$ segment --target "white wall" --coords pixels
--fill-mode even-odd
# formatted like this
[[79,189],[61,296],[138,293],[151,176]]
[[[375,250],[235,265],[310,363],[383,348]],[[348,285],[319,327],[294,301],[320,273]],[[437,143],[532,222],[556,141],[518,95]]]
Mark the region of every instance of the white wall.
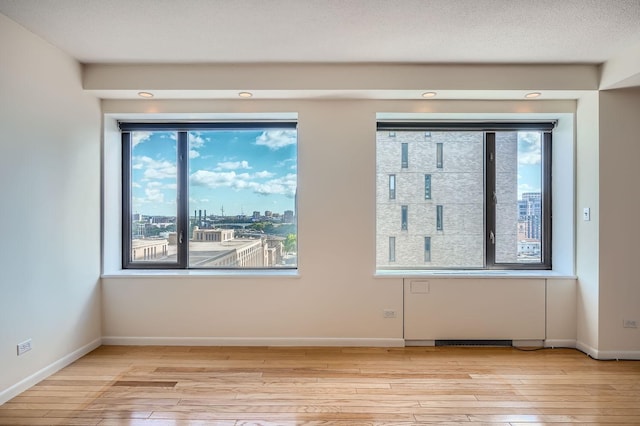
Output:
[[[577,333],[578,347],[583,351],[596,356],[599,343],[598,325],[599,319],[599,206],[599,165],[598,161],[599,143],[598,133],[599,125],[599,104],[598,93],[594,92],[579,99],[577,107],[576,122],[576,212],[575,220],[576,226],[576,274],[578,278],[577,295]],[[591,221],[582,221],[582,213],[584,208],[590,208]]]
[[[175,274],[171,277],[145,276],[114,270],[120,252],[107,253],[103,283],[103,337],[107,343],[262,344],[403,344],[403,277],[375,277],[375,129],[376,113],[438,113],[448,117],[457,113],[485,114],[534,113],[559,116],[574,112],[575,102],[561,102],[361,101],[346,100],[284,101],[235,100],[231,101],[126,101],[104,100],[102,112],[106,113],[105,158],[116,158],[110,148],[117,148],[119,140],[113,117],[140,114],[192,113],[201,118],[208,113],[299,113],[299,187],[298,196],[300,256],[299,261],[299,277],[240,277]],[[108,167],[104,190],[106,210],[118,214],[119,169]],[[120,231],[117,218],[105,220],[105,247],[118,248]],[[500,288],[495,286],[480,295],[478,303],[504,300]],[[544,320],[544,281],[537,277],[532,280],[539,284],[540,296],[539,312]],[[572,305],[574,294],[557,292],[557,303]],[[398,311],[398,318],[383,318],[385,308]],[[566,255],[569,276],[572,272],[573,254]],[[560,332],[555,334],[566,339],[575,339],[575,334]],[[564,214],[574,214],[570,196]],[[542,322],[535,337],[544,338],[545,328]],[[572,173],[564,182],[572,186]],[[571,228],[564,237],[574,238]],[[455,293],[456,289],[449,289],[447,297]],[[502,283],[522,281],[503,279]],[[555,322],[561,329],[566,324]]]
[[[0,404],[82,352],[99,343],[100,335],[100,302],[99,279],[100,239],[100,106],[96,99],[84,93],[81,86],[81,68],[75,61],[0,14],[0,179],[2,238],[0,252]],[[20,357],[16,356],[16,343],[32,338],[33,349]]]
[[640,210],[640,191],[638,186],[640,181],[640,89],[621,89],[600,92],[600,141],[599,158],[600,172],[599,176],[600,210],[600,276],[599,297],[600,301],[599,324],[599,349],[603,358],[622,356],[640,358],[640,328],[623,328],[623,319],[634,319],[640,326],[640,280],[638,276],[638,263],[640,252],[640,228],[637,223]]

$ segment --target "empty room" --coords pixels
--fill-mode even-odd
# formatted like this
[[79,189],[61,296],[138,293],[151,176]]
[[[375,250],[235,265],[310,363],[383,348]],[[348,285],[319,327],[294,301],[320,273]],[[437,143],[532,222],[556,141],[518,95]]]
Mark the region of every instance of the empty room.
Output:
[[640,0],[569,0],[0,0],[0,222],[5,225],[0,260],[0,425],[165,425],[594,424],[640,424],[640,281],[634,264],[640,257],[636,211],[640,211]]

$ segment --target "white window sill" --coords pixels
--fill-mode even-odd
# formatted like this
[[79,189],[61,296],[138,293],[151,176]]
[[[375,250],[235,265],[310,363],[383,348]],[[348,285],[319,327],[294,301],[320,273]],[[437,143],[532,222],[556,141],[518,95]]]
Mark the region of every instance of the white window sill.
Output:
[[424,278],[503,278],[508,279],[521,278],[533,278],[576,279],[578,278],[574,275],[548,270],[452,270],[423,270],[378,270],[374,275],[375,278],[415,278],[417,279]]
[[180,277],[213,278],[300,278],[299,271],[295,269],[269,270],[227,270],[195,269],[183,270],[161,269],[126,269],[122,270],[112,271],[102,274],[100,278],[175,278]]

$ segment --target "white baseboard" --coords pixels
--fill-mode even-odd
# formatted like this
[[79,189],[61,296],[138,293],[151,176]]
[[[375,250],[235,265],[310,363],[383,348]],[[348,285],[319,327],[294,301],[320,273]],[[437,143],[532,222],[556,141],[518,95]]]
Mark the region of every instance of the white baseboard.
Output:
[[575,349],[577,345],[577,341],[574,339],[546,339],[544,342],[544,347],[549,348],[570,348]]
[[130,337],[104,336],[102,339],[102,345],[130,345],[153,346],[167,345],[170,346],[303,346],[307,347],[311,346],[338,347],[404,347],[404,339],[398,338],[279,338],[281,337],[257,338],[219,337]]
[[602,360],[640,360],[640,351],[599,351],[597,359]]
[[10,387],[0,392],[0,405],[1,405],[28,389],[56,372],[72,363],[93,350],[102,345],[102,339],[98,338],[45,367]]
[[640,360],[640,351],[635,350],[633,351],[606,351],[598,350],[581,342],[577,342],[576,348],[591,357],[597,360]]
[[578,341],[576,341],[576,349],[577,349],[589,356],[595,359],[599,359],[599,355],[598,350],[582,342]]

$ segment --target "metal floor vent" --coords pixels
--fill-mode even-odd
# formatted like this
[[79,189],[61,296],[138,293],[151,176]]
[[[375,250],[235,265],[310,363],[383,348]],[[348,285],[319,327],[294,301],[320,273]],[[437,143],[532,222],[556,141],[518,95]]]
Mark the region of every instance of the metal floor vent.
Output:
[[435,340],[435,346],[457,346],[480,347],[509,347],[513,346],[512,340]]

